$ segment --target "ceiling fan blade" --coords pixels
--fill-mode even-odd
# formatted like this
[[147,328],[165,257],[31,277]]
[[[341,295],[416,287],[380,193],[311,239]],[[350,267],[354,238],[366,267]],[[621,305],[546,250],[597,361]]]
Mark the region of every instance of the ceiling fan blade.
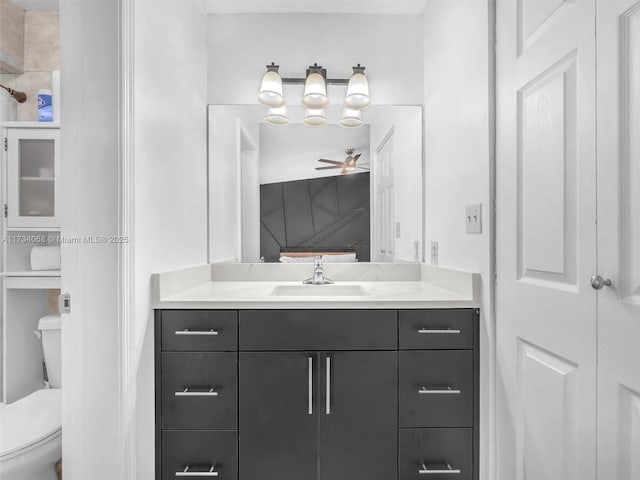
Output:
[[341,162],[333,160],[322,159],[318,159],[319,162],[328,163],[338,165],[343,165],[344,163],[345,162]]
[[330,166],[326,167],[317,167],[314,169],[319,170],[324,170],[333,169],[344,168],[341,166]]
[[357,160],[361,157],[362,154],[358,154],[353,157],[353,161],[354,163],[358,161]]

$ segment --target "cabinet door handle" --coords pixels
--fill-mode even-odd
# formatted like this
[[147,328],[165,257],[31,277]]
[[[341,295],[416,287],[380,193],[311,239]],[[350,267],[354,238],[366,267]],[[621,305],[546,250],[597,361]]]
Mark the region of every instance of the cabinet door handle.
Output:
[[331,414],[331,357],[327,356],[326,359],[326,414]]
[[308,359],[308,414],[311,415],[313,414],[313,357],[309,356]]
[[186,329],[182,330],[179,330],[175,331],[175,335],[201,336],[213,336],[218,335],[219,332],[215,330],[211,329],[212,330],[195,330]]
[[450,464],[446,462],[447,469],[429,469],[423,461],[420,468],[417,473],[421,475],[428,474],[440,475],[445,474],[461,474],[461,470],[452,468]]
[[437,389],[429,388],[422,386],[418,391],[419,394],[461,394],[461,390],[459,389],[455,389],[449,386],[446,387],[446,389]]
[[183,390],[174,392],[176,397],[183,396],[199,397],[206,396],[218,396],[218,392],[214,391],[214,388],[211,388],[203,390],[192,390],[188,387]]
[[445,329],[434,329],[420,328],[418,331],[419,334],[460,334],[462,330],[458,329],[453,329],[449,328]]
[[190,471],[191,466],[187,466],[184,470],[175,473],[175,477],[218,477],[220,472],[215,471],[215,465],[210,467],[209,471]]

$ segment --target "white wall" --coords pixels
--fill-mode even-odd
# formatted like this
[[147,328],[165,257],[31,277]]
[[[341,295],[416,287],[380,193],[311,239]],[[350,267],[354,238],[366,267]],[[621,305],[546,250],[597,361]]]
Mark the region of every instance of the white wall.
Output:
[[[439,265],[482,273],[481,380],[481,478],[491,479],[492,426],[488,418],[494,395],[489,386],[493,383],[493,315],[491,309],[492,288],[491,281],[491,194],[492,148],[491,131],[492,115],[489,106],[493,99],[491,92],[493,71],[492,0],[430,0],[424,14],[425,163],[426,215],[426,248],[428,253],[430,241],[439,241]],[[483,234],[465,234],[465,206],[482,203],[483,213]]]
[[[364,165],[369,163],[369,124],[356,129],[343,128],[337,125],[328,125],[318,128],[313,128],[299,124],[280,127],[264,124],[260,124],[260,184],[274,183],[342,175],[342,168],[316,171],[315,167],[330,167],[330,164],[317,162],[319,158],[342,161],[346,158],[345,148],[355,148],[355,154],[361,154],[357,164]],[[365,170],[357,170],[358,174]]]
[[[210,16],[208,38],[209,104],[256,104],[256,94],[266,65],[273,61],[280,65],[280,72],[283,77],[304,77],[306,68],[316,62],[327,69],[329,78],[348,78],[352,73],[351,67],[359,63],[367,67],[373,104],[423,104],[423,72],[422,19],[418,16],[393,15],[315,14],[224,14]],[[303,87],[285,86],[285,94],[288,104],[299,104]],[[345,87],[329,86],[328,91],[332,104],[342,104]]]
[[152,272],[206,263],[207,240],[206,89],[206,16],[197,0],[136,0],[134,10],[134,45],[135,51],[134,96],[135,212],[135,274],[136,336],[139,355],[137,419],[137,480],[150,480],[154,478],[155,421],[154,412],[153,324],[150,276]]

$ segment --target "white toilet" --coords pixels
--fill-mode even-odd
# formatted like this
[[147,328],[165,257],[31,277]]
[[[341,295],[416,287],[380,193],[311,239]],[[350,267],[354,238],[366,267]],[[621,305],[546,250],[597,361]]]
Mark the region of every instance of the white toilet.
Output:
[[44,316],[37,326],[41,334],[44,356],[50,388],[43,388],[11,404],[0,406],[0,480],[57,480],[55,464],[61,457],[62,444],[61,435],[61,333],[61,323],[60,314]]

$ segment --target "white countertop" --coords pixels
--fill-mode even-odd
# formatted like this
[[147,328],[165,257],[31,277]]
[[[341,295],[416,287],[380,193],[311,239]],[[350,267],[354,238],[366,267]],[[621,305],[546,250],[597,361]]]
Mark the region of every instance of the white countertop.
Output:
[[291,296],[273,295],[273,289],[278,286],[301,286],[301,280],[309,276],[309,265],[258,264],[210,264],[153,275],[155,307],[161,309],[229,309],[362,308],[471,308],[478,307],[479,275],[422,264],[343,264],[325,265],[325,276],[335,280],[335,286],[355,285],[364,288],[366,295],[317,295],[319,289],[331,290],[332,286],[315,285],[302,288],[315,290],[313,295],[301,294],[304,290]]

